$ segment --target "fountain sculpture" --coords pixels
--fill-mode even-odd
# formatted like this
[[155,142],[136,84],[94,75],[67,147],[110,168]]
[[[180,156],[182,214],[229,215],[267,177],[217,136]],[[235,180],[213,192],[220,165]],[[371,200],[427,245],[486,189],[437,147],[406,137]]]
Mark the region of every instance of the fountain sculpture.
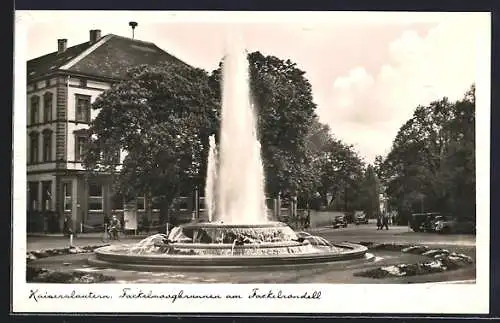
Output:
[[209,223],[195,222],[173,228],[168,235],[159,234],[151,236],[133,246],[109,246],[98,249],[90,260],[95,265],[115,266],[138,269],[177,268],[218,268],[287,265],[315,264],[355,258],[364,258],[367,250],[365,247],[349,243],[333,244],[322,238],[313,236],[304,232],[297,233],[284,223],[269,220],[265,202],[264,175],[260,147],[257,134],[256,116],[251,101],[249,81],[249,64],[246,53],[239,39],[233,39],[227,49],[223,66],[222,111],[220,142],[217,148],[214,135],[209,138],[210,142],[205,192]]

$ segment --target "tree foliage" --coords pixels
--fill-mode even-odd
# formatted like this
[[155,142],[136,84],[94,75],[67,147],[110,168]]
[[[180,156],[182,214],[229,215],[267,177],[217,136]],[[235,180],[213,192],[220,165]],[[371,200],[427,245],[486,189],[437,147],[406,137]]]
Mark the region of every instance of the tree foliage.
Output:
[[376,218],[380,213],[380,187],[379,180],[376,174],[375,169],[373,165],[368,165],[365,170],[361,185],[359,192],[358,201],[358,207],[365,212],[366,216],[370,218]]
[[407,215],[411,212],[421,211],[450,213],[460,217],[475,218],[475,87],[472,86],[463,99],[456,102],[451,102],[446,98],[431,103],[427,106],[418,106],[413,115],[400,129],[393,143],[392,149],[383,162],[379,163],[378,172],[385,186],[385,192],[388,197],[392,207]]
[[327,146],[323,148],[321,159],[321,176],[319,189],[322,196],[326,199],[327,195],[333,196],[331,201],[324,200],[328,206],[332,204],[337,210],[350,211],[357,207],[357,202],[364,170],[364,163],[355,151],[351,145],[348,145],[339,140],[331,139]]
[[[207,146],[208,135],[215,131],[218,118],[218,103],[208,83],[208,75],[202,70],[174,64],[167,64],[158,66],[139,66],[130,70],[128,79],[117,84],[97,98],[92,107],[100,111],[93,121],[89,130],[89,140],[84,162],[89,170],[109,172],[116,175],[118,191],[128,197],[134,197],[147,192],[162,199],[162,214],[164,214],[172,201],[185,186],[201,185],[206,164]],[[122,165],[118,168],[115,161],[105,157],[119,148],[127,153]]]

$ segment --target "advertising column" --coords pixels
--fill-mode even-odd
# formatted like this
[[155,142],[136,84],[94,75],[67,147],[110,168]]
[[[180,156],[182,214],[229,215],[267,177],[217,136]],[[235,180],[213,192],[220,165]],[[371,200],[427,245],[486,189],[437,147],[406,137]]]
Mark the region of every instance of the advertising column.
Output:
[[128,230],[136,232],[138,226],[137,213],[137,200],[133,199],[133,200],[126,202],[124,206],[124,224],[123,231]]

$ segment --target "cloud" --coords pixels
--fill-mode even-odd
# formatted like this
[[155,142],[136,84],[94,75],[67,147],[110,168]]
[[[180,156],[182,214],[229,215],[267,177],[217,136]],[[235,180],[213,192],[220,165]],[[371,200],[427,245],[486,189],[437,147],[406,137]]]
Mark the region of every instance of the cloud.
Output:
[[235,19],[193,18],[191,13],[182,14],[161,12],[53,11],[31,11],[20,18],[16,12],[16,19],[29,21],[27,58],[33,58],[57,50],[57,38],[67,38],[69,47],[89,40],[89,29],[101,29],[104,35],[110,33],[129,37],[132,32],[127,22],[134,20],[140,24],[135,31],[135,38],[152,42],[190,64],[210,71],[217,67],[223,54],[226,27],[237,27],[243,35],[247,48],[295,62],[311,83],[314,97],[322,121],[328,123],[339,138],[350,144],[355,144],[361,155],[370,160],[377,154],[383,154],[390,146],[392,140],[401,124],[408,118],[417,105],[445,95],[451,97],[460,96],[474,80],[476,54],[474,41],[477,23],[466,14],[443,14],[435,15],[427,13],[360,13],[354,14],[340,13],[334,18],[329,16],[317,21],[300,12],[301,19],[290,19],[285,22],[274,19],[258,22]]
[[388,152],[393,139],[401,125],[410,117],[417,106],[445,96],[453,100],[459,99],[476,79],[477,62],[476,41],[479,29],[475,19],[447,19],[430,30],[426,35],[422,35],[411,29],[404,32],[388,45],[389,58],[387,62],[381,65],[378,71],[372,75],[362,66],[353,67],[346,75],[336,77],[332,82],[328,103],[320,106],[318,112],[323,122],[328,123],[336,135],[349,143],[353,143],[368,161],[373,161],[375,155]]

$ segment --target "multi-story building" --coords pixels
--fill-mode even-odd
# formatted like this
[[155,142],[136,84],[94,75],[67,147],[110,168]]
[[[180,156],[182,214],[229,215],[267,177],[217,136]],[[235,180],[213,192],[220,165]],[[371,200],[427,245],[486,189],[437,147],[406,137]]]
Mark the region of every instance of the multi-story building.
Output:
[[[38,211],[54,211],[61,227],[64,215],[71,215],[75,230],[101,224],[105,213],[123,210],[123,199],[112,192],[109,175],[87,178],[82,163],[82,151],[89,122],[100,112],[91,109],[92,102],[113,84],[125,78],[128,67],[144,64],[156,64],[161,62],[184,63],[152,43],[111,34],[101,37],[101,30],[91,30],[89,41],[69,47],[66,39],[57,39],[57,51],[28,61],[27,66],[27,197],[28,223],[36,222],[40,216]],[[139,212],[145,212],[147,204],[144,197],[138,197],[137,208]],[[180,207],[187,211],[191,204],[189,200]],[[156,208],[153,202],[151,207]]]

